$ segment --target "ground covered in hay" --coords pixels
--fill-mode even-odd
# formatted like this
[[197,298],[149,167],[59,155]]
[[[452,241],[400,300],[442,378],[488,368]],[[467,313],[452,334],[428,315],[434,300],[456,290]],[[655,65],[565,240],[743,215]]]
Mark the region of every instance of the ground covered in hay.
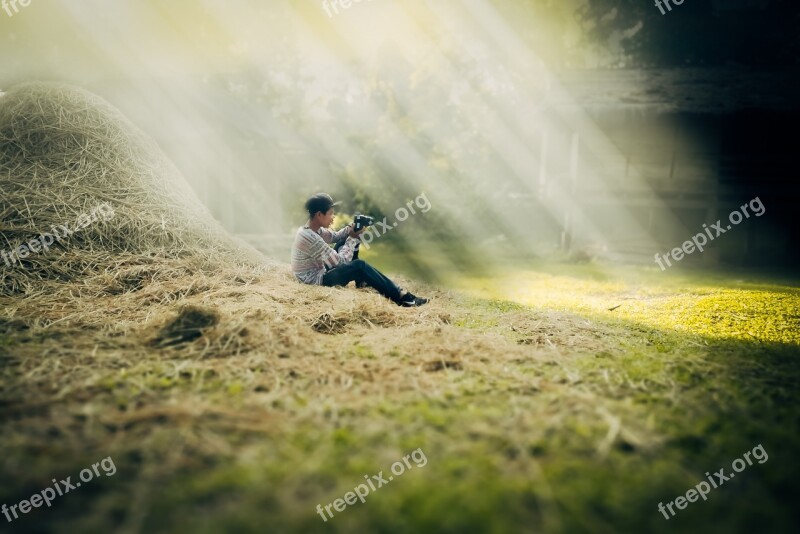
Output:
[[[92,223],[52,247],[0,268],[0,502],[10,508],[68,476],[76,485],[83,470],[104,461],[95,478],[10,522],[0,517],[3,532],[464,532],[795,531],[800,493],[799,329],[800,293],[794,286],[628,268],[613,272],[599,265],[510,265],[491,276],[450,278],[447,290],[401,279],[403,285],[434,300],[420,309],[400,309],[369,289],[308,287],[295,282],[285,264],[274,264],[226,234],[192,195],[185,181],[157,147],[106,102],[77,88],[29,83],[0,96],[0,248],[9,251],[55,225],[72,224],[102,202],[113,208],[113,218]],[[769,456],[667,522],[657,509],[760,444]],[[315,512],[362,484],[365,475],[389,475],[392,463],[419,449],[409,470],[326,522]],[[365,256],[388,272],[401,263],[377,246]]]
[[[121,270],[67,283],[48,282],[21,298],[1,297],[0,358],[2,364],[0,502],[14,504],[51,484],[111,455],[118,471],[111,477],[102,476],[3,527],[15,531],[92,532],[464,532],[791,531],[798,520],[800,425],[797,327],[800,293],[791,287],[685,276],[667,284],[646,274],[648,291],[632,277],[636,268],[617,279],[598,275],[594,266],[558,266],[520,273],[514,295],[494,280],[464,279],[459,292],[407,284],[435,300],[417,310],[400,309],[370,290],[307,287],[294,283],[285,264],[209,270],[181,259],[130,257]],[[679,496],[760,443],[769,455],[667,522],[656,507]],[[428,464],[413,468],[325,523],[314,511],[351,491],[368,474],[389,473],[391,464],[420,447]],[[586,299],[571,300],[579,287]]]

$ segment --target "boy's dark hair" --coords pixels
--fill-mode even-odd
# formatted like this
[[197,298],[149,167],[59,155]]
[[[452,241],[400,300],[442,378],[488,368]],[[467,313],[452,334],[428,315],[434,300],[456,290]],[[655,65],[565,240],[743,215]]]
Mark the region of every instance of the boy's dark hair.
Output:
[[310,217],[312,217],[318,212],[326,213],[333,206],[339,205],[342,202],[334,202],[331,196],[325,193],[319,193],[312,196],[306,201],[305,206],[306,211],[308,211]]

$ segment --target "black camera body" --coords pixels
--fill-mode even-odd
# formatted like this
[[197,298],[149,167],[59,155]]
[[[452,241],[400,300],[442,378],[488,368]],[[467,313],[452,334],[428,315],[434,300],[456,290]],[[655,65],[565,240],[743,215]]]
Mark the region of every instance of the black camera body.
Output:
[[355,214],[353,221],[354,223],[354,230],[358,232],[359,231],[374,224],[374,218],[366,215],[360,214]]

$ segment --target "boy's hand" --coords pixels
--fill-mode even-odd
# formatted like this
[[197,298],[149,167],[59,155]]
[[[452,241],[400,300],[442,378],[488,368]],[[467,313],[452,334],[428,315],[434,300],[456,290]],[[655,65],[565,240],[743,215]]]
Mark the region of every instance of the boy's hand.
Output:
[[355,228],[355,223],[351,223],[351,237],[359,238],[359,240],[361,235],[366,229],[366,227],[361,229],[360,231],[356,231]]

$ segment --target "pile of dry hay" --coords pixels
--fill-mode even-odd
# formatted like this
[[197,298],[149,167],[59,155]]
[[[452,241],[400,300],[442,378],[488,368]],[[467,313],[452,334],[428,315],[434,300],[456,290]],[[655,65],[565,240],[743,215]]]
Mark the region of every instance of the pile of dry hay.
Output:
[[230,264],[264,264],[264,259],[256,250],[226,234],[196,197],[180,173],[153,142],[105,100],[78,88],[54,84],[33,83],[15,86],[0,99],[0,250],[8,252],[60,224],[75,228],[80,215],[88,215],[104,202],[113,207],[113,216],[107,220],[98,220],[52,246],[49,250],[29,255],[11,267],[0,257],[0,295],[20,295],[39,290],[50,282],[73,281],[83,276],[104,272],[130,278],[133,263],[141,265],[144,257],[158,259],[180,259],[206,271]]
[[[224,232],[194,195],[182,176],[155,144],[105,100],[75,87],[40,83],[15,86],[0,99],[0,250],[8,251],[61,224],[73,227],[80,216],[106,202],[115,210],[112,218],[92,223],[44,252],[34,253],[10,268],[0,258],[0,299],[5,313],[0,318],[0,335],[25,332],[28,337],[45,328],[48,336],[62,328],[64,336],[101,329],[113,337],[121,335],[150,340],[139,348],[146,351],[179,345],[190,352],[221,354],[262,349],[275,354],[292,340],[302,352],[311,337],[327,338],[353,329],[447,323],[449,316],[434,307],[408,314],[371,290],[334,289],[301,285],[289,273],[287,265],[274,262]],[[258,312],[249,337],[240,334],[252,308]]]

